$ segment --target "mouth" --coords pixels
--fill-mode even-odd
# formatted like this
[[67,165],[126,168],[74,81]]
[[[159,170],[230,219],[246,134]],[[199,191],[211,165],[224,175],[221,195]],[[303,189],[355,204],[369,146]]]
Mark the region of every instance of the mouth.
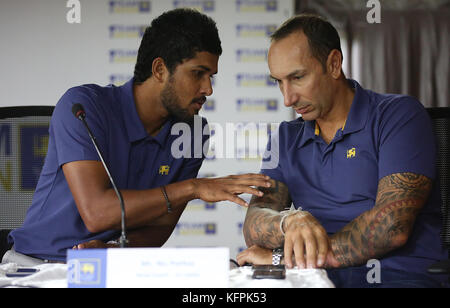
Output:
[[307,113],[310,112],[310,107],[312,106],[305,106],[307,107],[295,108],[293,109],[295,110],[297,114],[301,114],[302,115]]
[[206,97],[202,97],[202,98],[195,99],[190,103],[196,107],[196,109],[201,109],[204,104],[206,101]]

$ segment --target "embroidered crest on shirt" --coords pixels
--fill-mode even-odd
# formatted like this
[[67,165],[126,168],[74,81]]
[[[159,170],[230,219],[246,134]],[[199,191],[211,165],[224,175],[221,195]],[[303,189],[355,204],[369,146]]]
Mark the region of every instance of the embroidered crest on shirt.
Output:
[[159,170],[159,174],[162,175],[169,175],[170,170],[170,166],[166,165],[162,165],[164,166],[160,166]]
[[355,158],[356,156],[356,149],[354,148],[350,149],[347,152],[347,159]]

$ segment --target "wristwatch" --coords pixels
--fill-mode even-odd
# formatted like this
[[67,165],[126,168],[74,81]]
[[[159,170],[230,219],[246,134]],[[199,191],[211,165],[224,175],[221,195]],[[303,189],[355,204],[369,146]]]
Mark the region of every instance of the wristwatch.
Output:
[[281,264],[281,260],[284,256],[284,252],[282,248],[275,248],[277,249],[273,249],[272,254],[272,265],[279,265]]

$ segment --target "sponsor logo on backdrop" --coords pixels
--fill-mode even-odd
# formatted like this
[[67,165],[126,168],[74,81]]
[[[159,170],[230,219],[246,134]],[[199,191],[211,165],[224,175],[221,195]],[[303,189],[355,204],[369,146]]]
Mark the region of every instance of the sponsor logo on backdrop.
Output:
[[276,99],[270,99],[250,98],[240,98],[242,99],[237,99],[236,103],[237,111],[240,112],[258,112],[277,111],[278,109],[278,100]]
[[236,36],[239,38],[254,38],[269,37],[276,31],[277,27],[277,25],[273,24],[240,24],[236,25]]
[[216,223],[197,223],[179,222],[176,226],[175,230],[175,234],[177,235],[188,236],[209,235],[216,235],[217,231],[217,227]]
[[173,6],[174,8],[178,8],[187,7],[192,8],[204,13],[213,13],[215,10],[215,0],[174,0],[173,2]]
[[206,211],[211,212],[217,210],[217,205],[216,203],[212,203],[206,202],[202,200],[196,199],[198,200],[194,200],[188,203],[188,205],[186,208],[187,211]]
[[236,7],[238,12],[255,12],[259,13],[268,12],[277,12],[278,8],[278,1],[276,0],[236,0]]
[[145,32],[147,26],[143,25],[110,25],[109,28],[109,35],[110,39],[119,39],[138,38],[142,38]]
[[237,86],[240,87],[276,87],[278,86],[276,82],[267,74],[258,74],[242,73],[236,75],[237,82]]
[[203,106],[202,110],[205,111],[215,111],[216,107],[216,103],[214,99],[208,99]]
[[241,63],[266,63],[268,50],[266,49],[237,49],[236,52],[236,62]]
[[111,0],[113,1],[109,1],[109,12],[112,14],[131,14],[150,13],[151,11],[151,1],[147,0],[146,1],[140,0],[142,1],[132,0]]
[[138,51],[136,50],[135,50],[114,49],[113,49],[109,51],[109,62],[112,63],[136,63],[137,55]]
[[117,86],[121,86],[127,82],[133,77],[132,75],[122,74],[113,74],[109,76],[109,80],[111,84],[113,84]]

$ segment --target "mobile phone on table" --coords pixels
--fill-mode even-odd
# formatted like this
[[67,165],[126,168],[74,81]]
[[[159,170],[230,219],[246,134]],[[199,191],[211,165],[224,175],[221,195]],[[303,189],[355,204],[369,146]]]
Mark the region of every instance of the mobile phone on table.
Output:
[[14,272],[12,272],[6,273],[6,277],[10,278],[19,277],[26,277],[31,275],[39,271],[39,269],[29,268],[19,268]]
[[285,279],[286,275],[285,266],[283,265],[254,265],[252,266],[253,272],[252,278],[255,279]]

